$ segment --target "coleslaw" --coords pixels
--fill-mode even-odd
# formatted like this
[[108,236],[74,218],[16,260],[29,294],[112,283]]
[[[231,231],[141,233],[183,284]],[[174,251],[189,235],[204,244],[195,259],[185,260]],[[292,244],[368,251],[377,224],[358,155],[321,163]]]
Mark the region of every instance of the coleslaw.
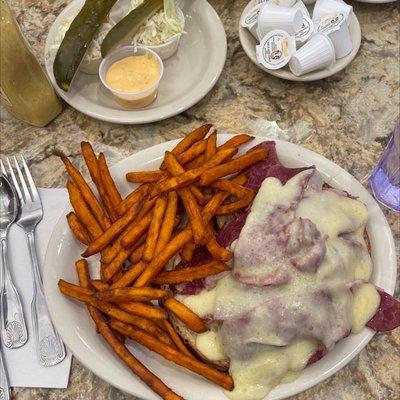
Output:
[[[176,5],[174,0],[164,0],[164,8],[157,12],[150,18],[147,21],[133,38],[132,41],[133,44],[141,44],[150,46],[163,44],[184,33],[184,18],[180,18],[178,13],[176,13]],[[131,0],[131,11],[143,3],[143,0]]]

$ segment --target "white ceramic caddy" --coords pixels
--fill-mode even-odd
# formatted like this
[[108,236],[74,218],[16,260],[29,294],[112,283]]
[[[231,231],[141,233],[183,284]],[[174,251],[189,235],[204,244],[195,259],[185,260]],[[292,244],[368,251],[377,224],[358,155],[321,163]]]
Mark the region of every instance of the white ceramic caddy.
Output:
[[[84,247],[74,239],[67,224],[65,216],[70,210],[66,209],[55,228],[47,249],[43,274],[46,299],[52,319],[64,342],[81,363],[101,378],[123,391],[147,400],[160,399],[124,365],[97,333],[84,305],[64,297],[58,290],[57,283],[60,278],[73,282],[77,282],[74,264]],[[353,177],[339,166],[316,153],[288,142],[277,140],[277,152],[284,165],[294,167],[315,165],[327,183],[333,187],[344,189],[365,203],[369,212],[369,221],[367,226],[374,268],[371,280],[374,284],[391,294],[394,290],[396,277],[396,263],[394,242],[391,230],[381,209],[366,189]],[[306,368],[296,380],[287,384],[281,384],[270,392],[266,399],[271,400],[283,399],[303,391],[325,380],[352,360],[367,344],[375,333],[366,327],[362,332],[356,335],[351,335],[337,344],[331,352],[318,362]],[[227,400],[222,389],[198,376],[174,365],[136,344],[128,341],[128,346],[137,357],[169,386],[187,400]],[[179,140],[175,140],[157,145],[132,155],[111,168],[112,174],[122,194],[126,195],[134,187],[125,180],[125,172],[137,170],[153,170],[158,168],[166,150],[171,150]],[[267,139],[257,136],[249,145],[243,147],[242,152]],[[220,144],[230,138],[232,134],[220,134],[218,137]]]
[[124,124],[138,124],[154,122],[179,114],[198,102],[213,88],[219,77],[225,64],[227,47],[226,36],[221,20],[211,5],[205,0],[186,0],[183,10],[186,18],[185,31],[181,38],[177,53],[169,59],[164,61],[164,75],[160,85],[157,99],[148,107],[138,110],[126,110],[116,102],[112,95],[101,83],[98,75],[89,75],[80,71],[76,74],[68,92],[61,90],[56,83],[53,72],[54,55],[50,56],[50,48],[58,32],[60,23],[65,19],[77,15],[85,0],[73,0],[59,15],[51,27],[45,44],[45,64],[47,73],[57,93],[72,107],[94,118],[105,121]]
[[[258,62],[256,54],[256,45],[258,45],[257,41],[247,28],[242,27],[239,21],[239,38],[243,49],[252,62],[258,67],[272,75],[284,79],[294,81],[313,81],[323,79],[333,75],[340,71],[350,64],[358,52],[361,42],[361,29],[356,15],[352,12],[349,17],[350,21],[349,28],[353,45],[353,50],[346,56],[340,59],[336,60],[334,64],[327,68],[311,72],[301,76],[296,76],[287,68],[272,70],[266,68]],[[254,5],[253,0],[248,3],[248,4],[243,11],[240,20],[246,15]],[[308,9],[312,11],[314,3],[308,6]]]

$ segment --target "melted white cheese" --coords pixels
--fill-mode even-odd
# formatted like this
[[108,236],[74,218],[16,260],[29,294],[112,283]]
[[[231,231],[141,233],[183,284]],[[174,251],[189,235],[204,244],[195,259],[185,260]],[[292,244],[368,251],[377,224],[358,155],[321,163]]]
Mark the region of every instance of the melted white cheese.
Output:
[[233,400],[250,400],[261,399],[275,386],[282,382],[284,376],[286,383],[297,378],[299,372],[306,366],[307,361],[317,348],[316,342],[305,340],[299,340],[286,347],[282,348],[269,346],[248,360],[244,361],[231,360],[230,372],[235,382],[235,387],[233,391],[229,392],[225,391],[226,395]]
[[366,324],[375,314],[379,306],[380,302],[380,296],[379,294],[373,285],[369,283],[365,283],[360,286],[353,291],[353,316],[352,333],[359,333],[363,329]]
[[213,315],[215,306],[216,294],[216,290],[211,290],[209,291],[203,291],[196,295],[188,295],[190,296],[182,295],[176,295],[177,300],[181,301],[188,307],[193,310],[195,310],[196,314],[203,318],[210,315]]
[[306,191],[303,198],[298,205],[296,211],[296,216],[300,218],[305,218],[311,220],[316,226],[321,233],[329,238],[334,238],[344,233],[353,232],[357,232],[360,228],[364,229],[368,216],[367,210],[364,204],[358,201],[342,195],[339,195],[334,191],[326,189],[322,191]]
[[264,180],[235,246],[233,274],[229,274],[221,278],[213,289],[196,295],[178,297],[190,308],[200,316],[212,316],[221,323],[218,333],[200,335],[198,346],[200,350],[212,355],[217,342],[222,344],[222,351],[217,350],[220,357],[226,355],[230,360],[230,371],[235,383],[235,390],[226,394],[234,400],[260,400],[277,384],[294,379],[306,365],[310,357],[321,344],[329,348],[352,331],[359,332],[373,315],[379,304],[379,295],[373,285],[365,284],[351,292],[350,287],[358,280],[368,281],[373,266],[363,236],[368,217],[366,207],[359,201],[348,197],[342,192],[318,187],[312,170],[307,170],[295,176],[283,186],[275,177]]

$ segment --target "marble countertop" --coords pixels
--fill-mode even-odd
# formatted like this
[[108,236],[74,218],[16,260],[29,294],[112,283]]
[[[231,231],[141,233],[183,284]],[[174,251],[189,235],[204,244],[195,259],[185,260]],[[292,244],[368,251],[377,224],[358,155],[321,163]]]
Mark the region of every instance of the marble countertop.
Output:
[[[57,147],[64,151],[78,164],[82,162],[79,156],[79,142],[84,139],[93,142],[97,150],[105,151],[112,163],[143,148],[168,140],[181,137],[195,127],[205,122],[212,122],[216,127],[263,135],[268,135],[269,121],[276,121],[282,130],[276,136],[305,146],[336,162],[365,184],[369,173],[377,161],[399,117],[399,15],[396,3],[377,5],[352,2],[362,30],[362,42],[358,56],[346,69],[326,80],[307,84],[284,81],[268,75],[251,63],[240,46],[237,28],[240,14],[247,2],[239,0],[211,1],[222,19],[228,37],[228,56],[224,70],[214,89],[198,104],[178,116],[154,124],[134,126],[115,125],[94,120],[66,106],[62,114],[45,128],[35,128],[18,121],[2,109],[0,137],[1,155],[8,155],[23,152],[28,160],[38,184],[47,187],[59,187],[65,184],[66,176],[57,159],[51,153]],[[297,400],[334,400],[399,399],[400,387],[400,330],[384,334],[378,334],[362,352],[347,366],[326,381],[303,393],[291,398]],[[135,399],[110,386],[74,360],[68,389],[62,390],[14,388],[13,398],[17,400],[52,400],[67,399],[120,400]],[[8,0],[15,12],[22,29],[39,60],[43,61],[43,49],[48,30],[56,16],[69,1],[63,0]],[[398,251],[400,247],[400,225],[399,216],[384,210],[394,233]]]

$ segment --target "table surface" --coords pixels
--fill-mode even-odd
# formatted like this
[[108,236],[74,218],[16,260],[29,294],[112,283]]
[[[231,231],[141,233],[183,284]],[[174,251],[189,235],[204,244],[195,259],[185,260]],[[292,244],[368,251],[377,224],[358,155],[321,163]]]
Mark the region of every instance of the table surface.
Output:
[[[38,185],[46,187],[63,187],[67,178],[57,158],[51,154],[54,149],[59,148],[68,154],[78,165],[83,165],[79,153],[79,142],[84,139],[93,142],[96,150],[104,151],[112,163],[142,149],[161,142],[181,137],[202,123],[212,122],[216,127],[267,136],[271,121],[276,121],[282,130],[276,137],[290,141],[311,149],[336,162],[365,184],[369,173],[377,161],[399,117],[399,13],[395,3],[379,5],[352,3],[362,29],[362,43],[358,56],[345,70],[326,80],[307,84],[284,81],[273,77],[258,69],[246,56],[240,45],[238,37],[238,21],[246,2],[237,0],[211,1],[222,20],[228,37],[228,55],[224,70],[214,89],[198,104],[177,116],[158,123],[138,126],[124,126],[96,121],[66,106],[60,116],[45,128],[35,128],[18,121],[2,109],[1,115],[0,152],[3,156],[22,152],[29,161]],[[329,400],[400,399],[400,329],[386,334],[378,334],[362,352],[346,367],[324,382],[305,392],[292,398],[296,400]],[[98,378],[74,360],[68,389],[60,390],[14,388],[13,397],[17,400],[71,399],[116,400],[136,399],[117,390]],[[38,59],[42,62],[44,45],[48,30],[57,15],[69,1],[63,0],[9,0],[24,33]],[[399,215],[385,211],[394,233],[398,251],[400,242]]]

